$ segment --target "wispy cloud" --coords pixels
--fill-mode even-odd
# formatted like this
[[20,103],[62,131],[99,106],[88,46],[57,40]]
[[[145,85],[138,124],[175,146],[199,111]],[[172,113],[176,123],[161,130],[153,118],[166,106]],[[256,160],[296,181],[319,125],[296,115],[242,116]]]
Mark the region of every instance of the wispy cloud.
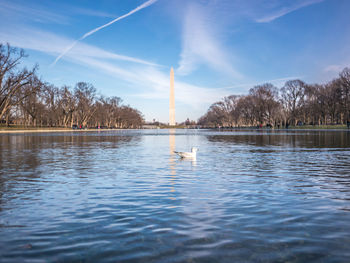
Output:
[[[132,98],[141,99],[142,102],[149,101],[159,100],[164,102],[168,102],[169,96],[169,71],[162,68],[144,65],[136,65],[130,68],[125,69],[113,63],[89,57],[76,56],[73,58],[69,57],[68,59],[74,62],[94,69],[126,83],[131,89],[128,93],[128,101]],[[182,81],[175,77],[175,91],[177,110],[177,116],[184,116],[195,119],[203,113],[203,109],[208,108],[214,102],[230,94],[228,89],[208,88],[190,84]],[[146,119],[150,120],[156,116],[161,121],[166,122],[169,114],[165,111],[159,111],[159,109],[152,113],[153,106],[148,102],[149,106],[145,108],[141,108],[142,112],[146,114]],[[177,107],[180,105],[184,107]]]
[[100,17],[109,18],[113,18],[116,16],[112,14],[102,11],[89,9],[80,7],[76,7],[67,5],[66,8],[69,8],[69,10],[74,12],[75,13],[82,15],[91,16]]
[[[6,39],[11,45],[26,49],[34,50],[46,53],[55,56],[62,52],[62,46],[66,46],[73,41],[72,40],[55,34],[40,30],[38,30],[21,26],[22,27],[15,27],[0,31],[0,39]],[[112,61],[122,61],[151,66],[159,66],[155,63],[138,58],[122,55],[104,50],[94,46],[82,43],[78,43],[77,47],[71,50],[67,56],[73,59],[77,57],[87,57]],[[14,30],[18,34],[11,34]]]
[[323,0],[311,0],[307,1],[304,1],[300,3],[295,3],[294,5],[290,6],[285,6],[275,11],[265,15],[261,17],[256,19],[255,21],[259,23],[266,23],[274,21],[274,20],[284,16],[299,9],[315,4],[325,1]]
[[[169,78],[170,70],[161,70],[158,68],[150,66],[135,66],[128,70],[122,68],[115,64],[93,58],[76,56],[74,59],[78,63],[98,69],[105,73],[129,83],[137,87],[143,87],[142,91],[139,90],[134,96],[146,99],[163,99],[167,101],[169,97]],[[202,109],[204,105],[208,105],[221,98],[229,94],[227,89],[212,89],[190,84],[182,81],[176,78],[175,80],[176,86],[176,99],[177,103],[182,103],[187,105],[194,109]]]
[[[97,70],[118,80],[127,83],[131,87],[135,87],[135,92],[134,97],[152,100],[155,99],[163,99],[167,101],[169,94],[169,70],[147,61],[136,58],[124,56],[106,51],[97,47],[78,42],[77,47],[67,54],[66,59],[71,62],[95,70]],[[14,46],[26,49],[30,49],[52,55],[58,54],[62,46],[72,41],[71,40],[52,33],[25,28],[17,29],[18,34],[12,35],[10,28],[8,32],[0,31],[0,39],[6,39]],[[199,115],[203,109],[209,106],[213,101],[218,100],[229,94],[227,89],[213,89],[190,84],[182,81],[177,77],[175,78],[176,86],[176,103],[184,104],[188,106],[193,115]],[[121,64],[121,61],[134,62]]]
[[201,9],[199,5],[191,5],[185,16],[182,37],[182,48],[181,57],[177,71],[180,75],[187,75],[196,70],[199,66],[204,65],[219,72],[223,72],[231,75],[237,78],[241,77],[241,75],[232,65],[232,56],[228,53],[220,42],[219,37],[215,34],[214,29],[210,21],[205,17],[204,10]]
[[[201,106],[210,104],[214,101],[223,97],[227,95],[227,90],[221,89],[213,89],[190,84],[182,81],[175,76],[175,84],[176,102],[183,103],[190,106],[195,109],[204,108]],[[160,98],[166,100],[169,98],[169,74],[170,70],[165,72],[159,70],[155,68],[148,67],[147,69],[143,69],[139,72],[137,72],[143,82],[148,84],[146,85],[151,88],[146,91],[137,95],[138,96],[143,98],[152,99]]]
[[50,22],[60,24],[67,24],[68,20],[69,20],[67,16],[62,15],[46,10],[43,7],[35,6],[31,3],[30,6],[23,4],[18,4],[12,1],[8,1],[4,0],[5,1],[0,1],[0,15],[4,17],[16,18],[20,18],[26,20],[30,20],[35,22],[46,23]]
[[228,93],[226,94],[230,94],[232,93],[236,94],[238,93],[243,94],[247,94],[248,91],[255,86],[260,85],[267,83],[270,83],[279,88],[281,88],[287,81],[292,80],[298,79],[302,79],[302,76],[291,76],[287,77],[272,79],[257,81],[253,81],[232,86],[225,87],[222,89]]
[[345,67],[344,65],[336,65],[332,64],[334,65],[330,65],[324,68],[324,72],[329,72],[338,73],[342,71]]
[[54,66],[59,60],[61,58],[68,52],[80,41],[93,34],[102,29],[111,25],[116,22],[121,20],[145,8],[155,3],[158,0],[149,0],[137,7],[126,14],[119,17],[107,23],[88,32],[82,36],[82,37],[75,41],[65,49],[64,50],[55,60],[53,63]]

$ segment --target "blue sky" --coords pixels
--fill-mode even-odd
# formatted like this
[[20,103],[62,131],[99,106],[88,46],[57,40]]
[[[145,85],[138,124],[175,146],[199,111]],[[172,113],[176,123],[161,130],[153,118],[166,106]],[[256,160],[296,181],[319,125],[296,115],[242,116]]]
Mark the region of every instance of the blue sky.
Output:
[[121,97],[125,103],[140,110],[148,121],[154,119],[168,123],[169,87],[169,73],[172,66],[175,70],[175,87],[176,121],[181,122],[188,118],[196,120],[203,115],[212,103],[232,94],[246,94],[255,85],[270,82],[280,88],[286,80],[299,78],[309,83],[322,83],[332,79],[345,67],[350,65],[350,1],[346,0],[153,0],[104,0],[96,1],[0,0],[0,42],[25,49],[29,57],[25,59],[24,65],[29,66],[39,63],[39,75],[45,80],[57,86],[68,85],[73,87],[79,81],[91,82],[102,95]]

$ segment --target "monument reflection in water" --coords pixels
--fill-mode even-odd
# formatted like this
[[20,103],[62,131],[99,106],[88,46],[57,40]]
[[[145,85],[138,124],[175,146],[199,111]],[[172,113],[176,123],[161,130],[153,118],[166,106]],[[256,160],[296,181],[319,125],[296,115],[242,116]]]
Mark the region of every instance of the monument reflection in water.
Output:
[[[173,192],[175,191],[173,185],[175,184],[176,176],[176,157],[174,152],[176,149],[176,137],[175,139],[176,130],[174,129],[170,129],[169,132],[169,157],[170,176],[172,184],[171,192]],[[173,198],[175,197],[170,197]]]

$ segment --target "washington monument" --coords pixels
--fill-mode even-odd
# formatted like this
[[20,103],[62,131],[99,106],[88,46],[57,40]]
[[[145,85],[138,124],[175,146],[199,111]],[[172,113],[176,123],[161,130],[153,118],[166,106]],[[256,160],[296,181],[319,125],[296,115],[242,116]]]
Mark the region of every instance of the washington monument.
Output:
[[171,68],[170,75],[170,93],[169,110],[169,125],[171,126],[175,126],[175,103],[174,86],[174,72],[173,68]]

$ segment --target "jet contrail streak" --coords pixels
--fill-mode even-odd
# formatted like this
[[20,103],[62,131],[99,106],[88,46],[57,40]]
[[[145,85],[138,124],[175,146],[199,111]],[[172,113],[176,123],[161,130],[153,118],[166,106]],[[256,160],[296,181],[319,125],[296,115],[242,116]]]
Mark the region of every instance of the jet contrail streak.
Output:
[[68,52],[80,41],[91,35],[100,30],[111,25],[112,24],[129,16],[140,10],[145,8],[153,4],[159,0],[148,0],[148,1],[139,6],[132,10],[128,13],[117,18],[113,20],[108,23],[94,29],[88,32],[81,37],[77,40],[76,40],[61,53],[55,60],[52,64],[53,65],[54,65]]

